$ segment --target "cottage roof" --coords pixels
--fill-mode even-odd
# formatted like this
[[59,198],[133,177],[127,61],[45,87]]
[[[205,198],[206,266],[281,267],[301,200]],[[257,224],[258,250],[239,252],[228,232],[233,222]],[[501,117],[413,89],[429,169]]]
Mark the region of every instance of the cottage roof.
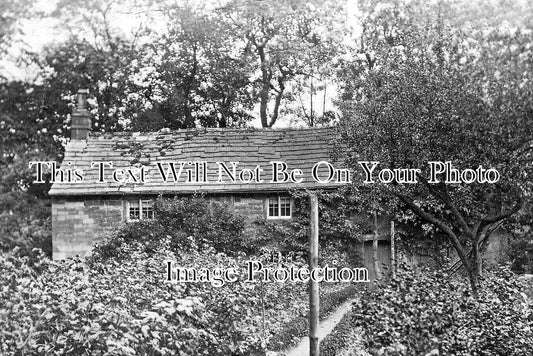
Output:
[[[284,191],[290,188],[327,188],[341,185],[337,183],[318,183],[312,177],[312,168],[317,162],[326,161],[339,168],[341,163],[335,161],[331,154],[337,138],[336,128],[280,129],[203,129],[153,132],[149,133],[91,133],[86,140],[73,140],[67,145],[61,170],[80,169],[83,173],[83,182],[65,183],[54,182],[50,191],[50,195],[154,194],[193,193],[197,192],[214,193]],[[303,171],[301,183],[285,182],[272,183],[272,161],[281,161],[287,163],[288,171],[299,168]],[[244,168],[254,170],[258,164],[262,170],[261,175],[262,182],[253,181],[248,184],[237,178],[234,183],[217,162],[224,162],[232,173],[232,162],[238,162],[236,172]],[[132,180],[115,182],[112,176],[114,169],[131,169],[135,177],[140,180],[140,167],[145,167],[144,183]],[[171,178],[165,183],[158,167],[159,162],[166,175],[170,164],[174,163],[177,171],[182,162],[184,168],[177,183]],[[91,167],[91,162],[112,162],[112,168],[106,165],[104,174],[105,182],[99,182],[99,171],[98,166]],[[203,181],[202,164],[199,165],[198,176],[200,181],[196,182],[195,162],[206,162],[206,175],[207,181]],[[327,165],[321,164],[320,175],[323,180],[329,173]],[[119,171],[118,180],[122,180],[130,176]],[[246,172],[242,177],[246,182],[250,177],[250,172]],[[191,170],[191,182],[186,182],[188,175],[187,170]],[[222,181],[217,180],[222,171]]]

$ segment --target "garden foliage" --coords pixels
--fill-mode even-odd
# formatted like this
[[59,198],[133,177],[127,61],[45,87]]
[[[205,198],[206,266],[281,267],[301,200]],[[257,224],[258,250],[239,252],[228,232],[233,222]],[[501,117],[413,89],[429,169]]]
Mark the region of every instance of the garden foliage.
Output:
[[242,269],[244,257],[230,257],[212,250],[201,253],[166,254],[161,251],[149,254],[131,249],[128,259],[109,258],[103,262],[91,261],[90,265],[75,259],[59,262],[51,261],[42,255],[23,257],[16,254],[1,254],[0,298],[3,302],[0,308],[0,355],[26,354],[30,355],[51,354],[74,355],[87,354],[146,355],[259,355],[269,338],[296,314],[305,313],[305,284],[247,283],[242,279],[218,288],[208,283],[165,283],[165,261],[172,258],[179,265],[195,268],[233,267]]
[[347,317],[339,325],[334,338],[329,338],[321,345],[327,355],[335,353],[351,342],[346,336],[355,328],[360,328],[364,345],[372,355],[425,355],[429,353],[444,355],[529,355],[533,349],[533,315],[526,296],[523,292],[524,287],[508,269],[502,269],[495,273],[486,274],[481,282],[483,287],[476,299],[465,282],[451,279],[445,273],[439,272],[414,273],[413,271],[403,271],[398,279],[364,292]]
[[[251,257],[245,239],[244,219],[228,211],[223,204],[195,197],[169,200],[159,199],[155,208],[157,219],[153,221],[141,220],[120,227],[94,247],[92,256],[86,260],[51,261],[36,249],[27,257],[17,251],[0,255],[0,298],[3,302],[0,308],[0,355],[26,354],[30,355],[51,354],[74,355],[87,354],[138,355],[263,355],[266,349],[281,349],[305,333],[307,306],[307,284],[266,282],[246,282],[243,276],[218,288],[210,283],[180,283],[166,282],[166,261],[172,261],[178,266],[196,269],[233,268],[243,273],[248,259],[261,258],[266,267],[277,267],[258,251]],[[325,314],[351,295],[354,289],[339,290],[346,285],[329,285],[323,287],[321,309]],[[300,267],[306,264],[305,258],[296,258],[291,262]],[[286,327],[303,320],[302,328],[292,329]]]
[[[273,251],[291,251],[307,257],[308,229],[309,225],[307,192],[293,192],[294,204],[293,219],[286,221],[270,221],[265,219],[252,223],[246,221],[246,217],[233,213],[226,203],[198,196],[186,198],[159,198],[155,205],[155,220],[143,220],[127,224],[112,232],[95,246],[95,258],[107,258],[112,257],[127,258],[132,249],[140,249],[148,253],[156,250],[167,237],[170,241],[170,250],[174,252],[189,250],[200,250],[210,247],[217,251],[232,255],[239,252],[258,255]],[[358,241],[358,227],[352,217],[359,212],[360,207],[352,203],[353,193],[345,194],[339,191],[334,192],[318,192],[320,203],[320,216],[319,223],[321,248],[328,252],[322,254],[325,263],[334,259],[338,262],[353,263],[357,262],[359,257],[352,246]]]
[[169,240],[171,244],[167,247],[174,253],[194,249],[213,248],[218,252],[233,254],[240,251],[250,252],[245,240],[244,230],[245,218],[231,212],[223,202],[210,201],[201,197],[168,199],[160,198],[155,203],[155,220],[142,220],[127,224],[112,232],[102,241],[95,246],[95,258],[99,259],[113,257],[126,258],[132,250],[140,249],[149,254],[162,246],[163,241]]
[[[320,263],[325,265],[335,259],[340,263],[356,264],[360,262],[360,256],[354,247],[358,242],[362,227],[353,219],[357,214],[362,214],[363,208],[359,203],[358,192],[349,187],[333,191],[314,191],[319,200],[319,241],[322,254]],[[308,191],[293,190],[291,194],[293,201],[292,219],[285,221],[276,221],[264,220],[257,222],[252,239],[255,246],[266,245],[274,243],[277,250],[300,252],[307,257],[309,233],[309,214]]]

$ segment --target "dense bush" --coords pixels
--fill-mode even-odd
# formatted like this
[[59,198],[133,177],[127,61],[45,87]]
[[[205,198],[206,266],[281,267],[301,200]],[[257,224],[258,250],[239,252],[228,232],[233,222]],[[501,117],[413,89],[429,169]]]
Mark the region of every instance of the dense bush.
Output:
[[[128,258],[134,250],[149,253],[161,247],[161,241],[170,238],[169,249],[173,252],[200,250],[213,247],[217,252],[232,254],[240,252],[256,255],[272,252],[282,251],[299,252],[307,257],[308,229],[307,201],[305,195],[294,192],[295,204],[294,218],[288,221],[258,221],[253,229],[246,229],[246,221],[244,217],[231,212],[226,204],[200,197],[166,199],[158,198],[155,205],[155,221],[145,220],[128,223],[111,232],[93,248],[93,259],[101,260],[112,257]],[[354,210],[347,208],[346,198],[341,199],[339,193],[320,193],[321,200],[320,241],[322,254],[321,265],[330,264],[334,260],[343,265],[360,265],[359,249],[353,248],[357,240],[357,234],[349,219]],[[332,227],[340,220],[344,221],[336,228]],[[345,203],[334,204],[340,200]]]
[[186,244],[186,238],[190,236],[194,238],[198,242],[207,244],[216,250],[228,253],[246,250],[244,234],[245,222],[245,217],[239,215],[231,212],[226,203],[220,202],[199,197],[190,198],[158,199],[155,206],[156,221],[164,230],[173,237],[172,247],[176,250],[182,249],[182,244]]
[[[347,319],[341,323],[337,332],[337,338],[341,339],[354,328],[361,328],[363,332],[363,343],[373,355],[425,355],[432,351],[441,355],[529,355],[533,349],[533,339],[531,310],[523,293],[523,286],[516,279],[512,272],[503,269],[493,274],[487,274],[482,283],[482,289],[477,297],[472,295],[468,285],[462,281],[449,279],[446,274],[439,272],[431,272],[415,274],[411,271],[403,271],[397,280],[371,290],[365,291]],[[341,346],[329,344],[327,348],[334,350]]]
[[[229,212],[223,204],[195,198],[168,200],[158,199],[156,206],[157,220],[129,223],[120,227],[94,248],[92,257],[87,260],[50,261],[37,250],[24,257],[18,252],[0,255],[0,331],[0,355],[26,354],[31,355],[45,354],[194,355],[262,355],[267,349],[282,348],[307,331],[307,283],[245,282],[244,277],[218,288],[208,283],[166,283],[166,260],[174,261],[176,265],[193,269],[223,267],[243,271],[249,250],[244,240],[244,226],[242,218]],[[354,292],[353,286],[342,290],[346,285],[325,284],[321,290],[321,315],[326,314]],[[256,254],[255,258],[261,258],[267,267],[275,267],[276,263],[267,261],[268,255]],[[291,263],[301,267],[307,263],[299,256]],[[341,262],[347,259],[338,254]]]
[[338,356],[342,353],[347,355],[354,356],[354,352],[363,352],[361,342],[359,329],[352,328],[351,321],[352,317],[350,313],[347,313],[336,326],[334,330],[323,339],[321,341],[319,346],[320,348],[320,356]]
[[[121,254],[105,258],[93,258],[86,263],[80,260],[51,261],[37,252],[25,258],[17,254],[0,254],[0,298],[4,302],[0,307],[0,354],[13,355],[20,351],[25,354],[55,353],[69,355],[90,354],[153,355],[263,355],[266,349],[281,349],[307,332],[308,297],[306,283],[245,282],[244,278],[217,288],[209,283],[165,283],[165,261],[172,260],[176,265],[198,269],[202,268],[229,267],[242,271],[248,258],[244,254],[226,255],[207,247],[202,251],[194,249],[177,253],[170,252],[171,237],[162,238],[155,249],[147,252],[145,240],[129,241],[120,246]],[[354,293],[354,286],[326,284],[321,289],[321,315],[325,315]],[[298,259],[292,263],[301,267],[306,261]],[[265,267],[275,267],[276,264],[264,261]],[[134,229],[143,229],[138,223]]]
[[52,256],[52,231],[50,201],[37,198],[26,192],[2,192],[2,184],[0,184],[0,250],[5,252],[10,251],[17,246],[22,254],[26,255],[30,254],[33,248],[38,248],[43,250],[48,256]]
[[[361,208],[357,203],[354,192],[340,190],[333,191],[315,191],[319,199],[319,239],[321,254],[326,259],[321,259],[320,264],[325,265],[333,260],[348,265],[357,265],[361,263],[360,249],[355,248],[360,234],[360,228],[355,221],[354,217],[360,213]],[[293,190],[291,194],[293,201],[292,219],[284,221],[261,220],[256,223],[254,234],[250,240],[257,246],[266,245],[282,251],[300,252],[307,256],[308,251],[309,229],[309,214],[308,191]]]
[[200,197],[190,197],[192,198],[157,199],[155,206],[155,220],[142,220],[128,223],[111,232],[93,248],[93,259],[104,259],[112,257],[127,258],[134,251],[140,251],[150,253],[161,247],[162,242],[170,238],[169,250],[173,252],[213,248],[218,252],[231,254],[241,251],[250,252],[250,247],[246,240],[244,232],[245,222],[244,217],[231,213],[225,204]]
[[[319,220],[320,240],[325,241],[334,239],[353,242],[357,240],[361,230],[354,220],[354,216],[361,214],[364,210],[357,198],[358,193],[349,187],[331,191],[315,191],[319,201]],[[305,241],[308,237],[307,229],[309,225],[309,209],[308,192],[300,190],[295,190],[290,193],[294,200],[293,228],[298,228],[298,237]]]
[[93,260],[89,266],[80,260],[50,261],[42,255],[23,257],[13,254],[0,254],[0,300],[0,355],[26,354],[33,355],[52,353],[69,355],[92,354],[151,355],[253,355],[262,354],[269,339],[296,315],[304,313],[307,303],[305,283],[249,283],[241,279],[218,288],[208,283],[165,283],[165,260],[174,260],[178,265],[195,268],[234,267],[242,270],[245,260],[243,256],[231,257],[215,251],[182,253],[176,255],[164,253],[164,247],[152,253],[132,251],[129,259],[109,258],[102,262]]
[[161,225],[154,221],[142,220],[125,224],[119,227],[93,246],[91,260],[96,260],[100,261],[110,258],[117,258],[121,260],[131,257],[132,252],[143,252],[150,253],[160,248],[163,240],[167,238],[166,230]]
[[[141,249],[129,249],[129,258],[110,257],[102,260],[92,259],[89,264],[77,259],[60,262],[51,261],[36,251],[30,256],[22,257],[16,253],[0,254],[0,300],[0,355],[26,354],[31,355],[55,353],[69,355],[89,354],[154,355],[263,355],[266,349],[281,349],[296,338],[304,335],[307,329],[308,300],[306,283],[245,282],[243,278],[216,288],[209,283],[166,283],[165,261],[173,260],[177,265],[194,268],[232,267],[242,271],[247,258],[243,255],[229,256],[211,249],[200,252],[195,250],[175,254],[167,252],[170,241],[168,237],[157,250],[148,253]],[[354,293],[353,286],[325,284],[321,290],[321,315],[325,315]],[[301,267],[305,262],[297,259],[294,264]],[[298,329],[285,329],[293,324]]]
[[4,355],[23,354],[35,355],[48,354],[78,355],[83,354],[157,355],[166,354],[171,350],[192,354],[199,350],[209,350],[209,345],[215,336],[209,325],[208,315],[205,311],[205,304],[196,296],[185,293],[183,285],[167,285],[162,282],[161,266],[157,260],[146,259],[141,256],[119,264],[99,265],[94,269],[89,269],[81,260],[70,260],[63,262],[53,262],[41,256],[21,257],[14,254],[1,254],[0,297],[2,304],[0,311],[0,353]]

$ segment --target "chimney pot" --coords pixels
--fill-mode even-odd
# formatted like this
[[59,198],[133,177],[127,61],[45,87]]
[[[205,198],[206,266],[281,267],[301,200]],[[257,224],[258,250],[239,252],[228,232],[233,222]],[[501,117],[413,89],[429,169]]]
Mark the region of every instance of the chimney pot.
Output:
[[89,90],[87,89],[79,89],[77,93],[77,108],[80,109],[86,109],[87,107],[87,99],[89,92]]
[[87,108],[87,98],[89,93],[89,89],[79,89],[77,93],[77,102],[72,114],[71,139],[74,140],[82,140],[86,139],[91,129],[91,116]]

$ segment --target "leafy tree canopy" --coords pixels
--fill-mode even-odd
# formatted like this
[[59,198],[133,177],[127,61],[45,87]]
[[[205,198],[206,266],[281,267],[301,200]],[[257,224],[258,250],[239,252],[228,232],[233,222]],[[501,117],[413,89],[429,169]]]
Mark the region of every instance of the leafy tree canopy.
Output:
[[[363,31],[366,40],[360,50],[361,59],[344,68],[340,76],[344,83],[341,104],[344,118],[343,132],[348,148],[348,163],[361,170],[357,160],[380,161],[380,168],[420,168],[417,176],[418,184],[377,184],[376,188],[389,196],[448,237],[470,276],[473,288],[477,288],[479,250],[500,223],[517,212],[531,195],[533,118],[531,51],[531,31],[512,27],[460,29],[452,27],[441,9],[424,5],[403,5],[375,6],[372,21]],[[429,161],[450,161],[456,169],[496,168],[501,177],[497,183],[430,184]],[[405,16],[415,10],[419,11],[419,16]]]

